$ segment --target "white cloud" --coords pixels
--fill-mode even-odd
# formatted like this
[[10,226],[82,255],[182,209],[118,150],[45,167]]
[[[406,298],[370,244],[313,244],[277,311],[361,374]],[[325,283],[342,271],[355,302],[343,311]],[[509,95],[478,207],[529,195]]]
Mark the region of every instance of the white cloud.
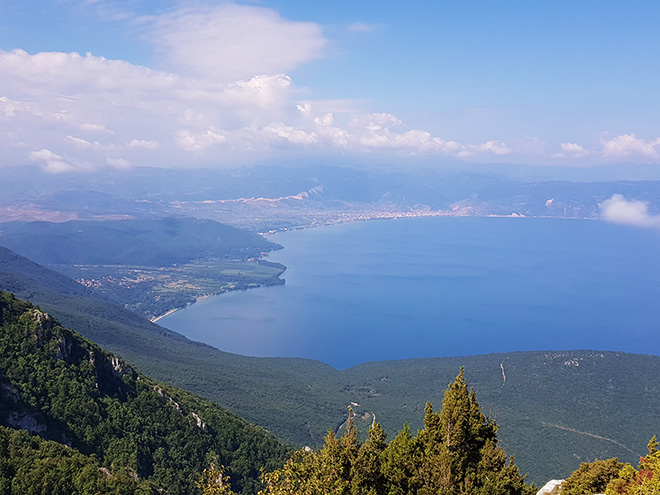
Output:
[[613,223],[637,226],[640,227],[647,227],[660,228],[660,215],[654,215],[649,213],[648,204],[645,202],[637,200],[628,200],[620,194],[613,194],[612,197],[605,201],[600,205],[601,209],[601,217],[605,220]]
[[92,132],[103,133],[114,134],[114,131],[105,127],[104,125],[99,124],[87,123],[83,123],[85,124],[81,124],[80,129],[84,131],[88,131]]
[[30,153],[30,159],[37,161],[60,160],[64,159],[62,157],[46,149],[43,149],[38,151],[34,151]]
[[187,130],[180,131],[176,138],[176,142],[179,147],[187,151],[200,151],[221,144],[226,144],[227,142],[226,132],[222,130],[214,128],[211,128],[203,132],[195,134]]
[[592,153],[580,145],[576,143],[572,143],[561,143],[560,147],[561,147],[562,152],[551,155],[552,158],[559,158],[557,159],[569,158],[580,159],[588,156]]
[[511,153],[512,149],[504,143],[498,140],[491,140],[484,143],[468,147],[477,152],[489,152],[495,155],[507,155]]
[[66,161],[62,156],[58,155],[47,149],[43,149],[38,151],[34,151],[29,154],[29,158],[33,161],[38,162],[43,170],[50,173],[59,173],[75,171],[78,167]]
[[652,162],[660,160],[660,138],[650,141],[638,138],[634,133],[629,134],[620,135],[610,139],[602,139],[602,153],[604,158],[611,159],[623,159],[646,162]]
[[314,123],[318,126],[332,126],[334,123],[334,113],[330,112],[314,119]]
[[[297,101],[292,79],[284,74],[263,75],[224,84],[204,79],[189,78],[88,54],[41,53],[33,55],[18,50],[0,53],[0,149],[6,159],[16,160],[21,151],[48,171],[87,170],[103,166],[127,166],[131,164],[169,166],[194,166],[252,161],[265,156],[272,157],[272,152],[339,153],[401,155],[441,155],[459,157],[499,156],[512,152],[507,144],[495,140],[474,144],[464,144],[441,138],[421,129],[407,129],[401,119],[390,113],[359,113],[356,103],[344,100]],[[48,157],[32,150],[52,150]]]
[[285,123],[277,123],[264,128],[265,131],[270,132],[294,144],[300,144],[304,145],[318,143],[318,136],[314,133],[309,133],[284,124]]
[[[312,91],[296,87],[289,73],[303,64],[323,56],[330,43],[317,23],[287,20],[258,1],[240,5],[227,0],[192,2],[169,0],[160,4],[160,14],[138,15],[146,10],[139,0],[66,0],[105,19],[121,22],[129,35],[140,35],[156,52],[158,70],[89,54],[46,52],[31,54],[21,50],[0,53],[0,167],[35,162],[48,171],[85,170],[106,166],[152,165],[157,166],[217,166],[257,161],[260,157],[286,158],[293,153],[345,156],[349,154],[388,157],[422,156],[455,158],[472,161],[501,161],[524,163],[621,161],[660,163],[660,138],[642,139],[633,134],[603,135],[600,143],[585,147],[573,141],[562,142],[557,149],[547,152],[545,142],[535,137],[498,139],[497,135],[483,135],[477,140],[453,139],[420,129],[366,100],[314,100]],[[492,122],[503,116],[495,107],[474,109],[473,122]],[[463,137],[459,121],[450,114],[438,118],[448,123],[445,132]],[[384,26],[357,22],[342,27],[353,33],[369,32]]]
[[66,139],[76,147],[81,149],[100,150],[110,151],[111,150],[116,149],[116,146],[112,144],[102,144],[98,141],[91,141],[78,137],[67,135]]
[[[474,143],[445,139],[424,129],[412,128],[392,113],[370,111],[368,102],[352,100],[299,100],[300,91],[286,72],[321,55],[327,43],[318,24],[288,21],[269,8],[223,3],[219,5],[180,9],[164,15],[132,20],[134,26],[139,23],[149,41],[160,48],[168,70],[159,70],[88,54],[47,52],[31,54],[24,51],[0,52],[0,167],[33,161],[49,171],[86,170],[104,166],[154,165],[171,167],[233,164],[255,161],[261,157],[287,158],[286,153],[386,156],[443,156],[476,161],[504,159],[514,156],[546,157],[543,141],[533,137],[508,143],[494,138]],[[623,149],[649,157],[657,155],[658,141],[647,142],[628,135],[604,142],[604,154]],[[576,143],[562,143],[562,157],[583,158],[590,153]],[[374,27],[358,23],[351,26],[353,31],[368,31]]]
[[323,142],[328,144],[330,148],[334,148],[340,150],[346,150],[350,149],[355,140],[355,136],[345,129],[331,125],[325,125],[322,119],[317,124],[316,134],[320,136]]
[[349,127],[365,127],[372,131],[378,131],[383,129],[387,129],[401,125],[402,123],[395,115],[388,113],[374,113],[366,115],[358,115],[353,117],[349,123]]
[[107,157],[106,160],[108,164],[109,165],[115,168],[125,169],[130,167],[130,162],[127,160],[123,158],[117,158]]
[[157,18],[149,39],[161,52],[172,68],[183,73],[191,73],[197,76],[226,82],[241,79],[249,79],[257,75],[285,73],[312,59],[320,57],[327,42],[317,24],[308,22],[296,22],[283,19],[274,11],[267,8],[226,3],[216,6],[184,8]]

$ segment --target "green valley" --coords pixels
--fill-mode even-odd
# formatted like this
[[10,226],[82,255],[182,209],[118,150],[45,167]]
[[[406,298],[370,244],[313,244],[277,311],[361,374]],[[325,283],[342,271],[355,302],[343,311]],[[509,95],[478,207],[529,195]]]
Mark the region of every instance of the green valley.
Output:
[[212,221],[187,218],[171,218],[160,220],[125,220],[110,222],[86,222],[74,221],[62,223],[36,222],[17,222],[3,223],[0,227],[0,242],[29,258],[63,273],[111,300],[140,315],[153,319],[190,304],[201,298],[230,291],[285,283],[281,276],[285,266],[258,258],[264,253],[281,247],[259,235]]

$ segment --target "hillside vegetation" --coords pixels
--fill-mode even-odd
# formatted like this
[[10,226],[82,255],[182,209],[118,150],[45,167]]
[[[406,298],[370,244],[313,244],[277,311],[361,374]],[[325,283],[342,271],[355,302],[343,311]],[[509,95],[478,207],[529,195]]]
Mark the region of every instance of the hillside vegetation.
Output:
[[263,251],[273,250],[279,246],[254,233],[208,220],[185,218],[169,218],[156,220],[86,221],[71,221],[62,223],[42,222],[12,222],[0,224],[0,244],[44,265],[125,265],[164,266],[207,258],[239,259],[257,256]]
[[[188,494],[201,493],[197,485],[203,470],[214,463],[227,466],[238,492],[256,493],[261,467],[272,470],[283,462],[290,449],[264,430],[241,419],[212,403],[184,391],[155,381],[140,373],[120,359],[72,331],[64,328],[50,315],[6,292],[0,292],[0,426],[0,493],[33,493],[35,480],[41,480],[38,485],[51,494],[79,493],[156,493],[164,487],[169,494]],[[22,433],[11,431],[8,427],[26,430]]]
[[212,494],[255,493],[258,489],[257,475],[266,484],[259,494],[335,493],[349,495],[374,495],[392,493],[479,493],[485,495],[527,495],[533,492],[513,462],[498,445],[496,422],[482,413],[473,390],[469,391],[462,371],[445,392],[440,413],[426,403],[423,429],[413,439],[407,426],[387,445],[385,431],[374,420],[363,445],[359,440],[355,414],[351,409],[340,440],[330,430],[320,451],[304,448],[284,463],[288,449],[265,432],[237,418],[206,401],[147,378],[116,357],[72,331],[63,328],[50,315],[6,292],[0,292],[0,495],[47,493],[51,495],[122,494]]
[[646,444],[657,429],[657,412],[660,408],[660,357],[596,351],[550,351],[367,363],[347,370],[338,370],[319,362],[301,359],[253,358],[227,353],[196,342],[151,323],[98,297],[95,292],[6,250],[0,250],[0,288],[13,291],[22,298],[30,298],[44,310],[157,379],[201,395],[266,428],[280,438],[297,446],[320,446],[329,428],[336,429],[345,421],[347,406],[355,402],[356,424],[365,433],[375,416],[389,434],[394,434],[408,421],[412,431],[422,427],[425,402],[440,403],[444,389],[463,365],[483,405],[499,423],[502,446],[515,455],[518,466],[536,483],[567,476],[584,462],[613,457],[633,463],[646,451]]
[[531,495],[536,491],[526,484],[512,458],[508,460],[505,452],[498,444],[496,423],[482,413],[473,389],[469,390],[462,370],[444,393],[441,410],[435,413],[430,403],[425,405],[424,426],[413,438],[407,425],[390,443],[386,443],[386,435],[378,423],[372,423],[365,443],[359,444],[354,413],[350,410],[343,437],[339,440],[332,431],[327,435],[323,448],[316,452],[299,450],[282,469],[263,475],[268,485],[264,495],[290,495],[302,493],[330,493],[345,495],[384,495],[388,494],[449,495]]
[[169,218],[158,220],[74,221],[61,223],[43,222],[9,222],[0,224],[0,243],[33,260],[66,275],[136,313],[153,319],[175,309],[184,307],[203,297],[228,291],[284,283],[281,277],[285,266],[259,259],[260,254],[280,247],[257,234],[211,221],[188,218]]

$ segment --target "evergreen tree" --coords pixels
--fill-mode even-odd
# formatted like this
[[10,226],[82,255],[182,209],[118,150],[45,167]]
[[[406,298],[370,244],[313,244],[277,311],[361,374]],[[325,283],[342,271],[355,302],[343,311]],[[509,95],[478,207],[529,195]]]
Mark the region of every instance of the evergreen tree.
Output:
[[655,434],[647,445],[648,451],[648,456],[640,458],[640,462],[637,471],[629,464],[624,465],[616,478],[612,479],[608,485],[605,493],[608,495],[656,495],[660,494],[660,451],[657,450],[658,443]]
[[595,493],[603,493],[612,479],[616,478],[625,464],[619,462],[617,458],[612,458],[605,460],[596,460],[590,463],[582,463],[579,468],[570,475],[561,486],[561,495],[591,495]]
[[417,449],[417,445],[411,434],[409,425],[406,423],[404,427],[390,443],[380,456],[382,473],[386,481],[386,493],[389,495],[406,495],[415,493],[416,489],[414,482],[414,475],[417,470],[417,466],[419,461],[419,455]]
[[442,411],[434,412],[431,405],[427,404],[423,430],[413,439],[407,425],[389,445],[385,443],[385,434],[380,425],[373,425],[363,446],[359,446],[353,411],[349,410],[345,433],[340,440],[330,431],[323,447],[319,452],[300,451],[281,469],[262,477],[268,488],[262,494],[290,495],[297,494],[309,495],[331,493],[345,495],[527,495],[533,493],[533,488],[526,485],[512,459],[508,461],[505,451],[497,446],[497,426],[481,412],[474,391],[468,389],[462,370],[445,394]]
[[351,470],[351,495],[385,495],[386,481],[383,473],[381,457],[387,446],[386,441],[386,434],[378,422],[369,429],[368,436],[364,444],[360,448],[354,461]]
[[420,494],[444,494],[448,495],[474,493],[525,493],[524,480],[513,463],[513,459],[507,464],[506,454],[497,444],[497,424],[482,413],[473,389],[469,389],[464,378],[464,369],[459,374],[446,390],[441,412],[434,412],[431,405],[427,404],[425,411],[424,430],[420,431],[417,438],[422,458],[417,477]]

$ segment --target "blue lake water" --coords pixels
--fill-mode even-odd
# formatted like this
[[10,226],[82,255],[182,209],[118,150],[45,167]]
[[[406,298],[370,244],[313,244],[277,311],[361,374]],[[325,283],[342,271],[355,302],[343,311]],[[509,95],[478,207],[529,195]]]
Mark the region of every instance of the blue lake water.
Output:
[[228,293],[203,300],[158,321],[161,325],[226,351],[255,356],[281,356],[315,358],[341,369],[372,360],[464,355],[522,350],[595,349],[660,354],[660,231],[585,220],[452,217],[432,217],[353,223],[279,233],[270,238],[286,247],[271,254],[269,259],[286,264],[286,285]]

